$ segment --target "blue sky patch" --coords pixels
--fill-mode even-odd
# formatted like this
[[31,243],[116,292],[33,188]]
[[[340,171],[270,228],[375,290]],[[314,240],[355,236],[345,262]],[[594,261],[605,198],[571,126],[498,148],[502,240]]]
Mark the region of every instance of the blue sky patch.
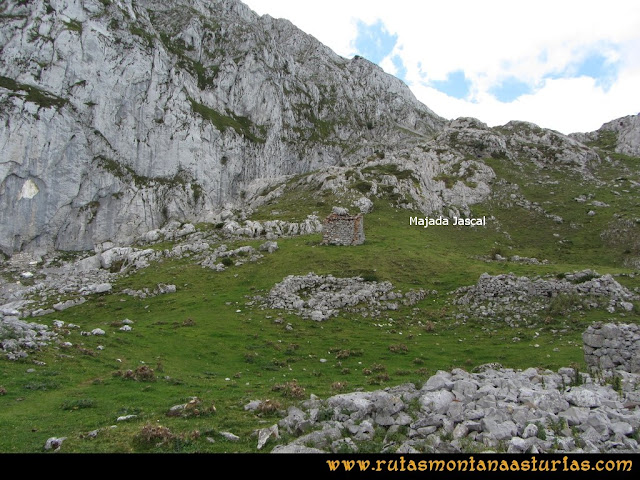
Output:
[[526,94],[532,93],[533,89],[526,83],[519,80],[515,77],[508,77],[499,84],[489,89],[489,93],[495,96],[500,102],[509,103]]
[[359,20],[357,26],[358,34],[355,40],[354,45],[358,54],[372,62],[378,64],[392,52],[397,42],[398,36],[394,34],[393,35],[388,32],[382,21],[378,20],[375,24],[369,25]]
[[403,62],[400,56],[398,55],[394,55],[391,59],[392,62],[396,69],[396,74],[395,76],[405,81],[406,81],[406,77],[407,71],[406,67]]
[[463,71],[459,70],[458,71],[452,72],[448,74],[447,80],[441,81],[432,81],[431,86],[443,93],[451,97],[462,99],[468,95],[470,91],[471,81],[467,79]]
[[605,56],[598,53],[595,53],[583,59],[581,63],[577,65],[576,76],[585,76],[590,77],[596,80],[596,85],[603,87],[606,90],[611,87],[617,76],[617,66],[608,60]]

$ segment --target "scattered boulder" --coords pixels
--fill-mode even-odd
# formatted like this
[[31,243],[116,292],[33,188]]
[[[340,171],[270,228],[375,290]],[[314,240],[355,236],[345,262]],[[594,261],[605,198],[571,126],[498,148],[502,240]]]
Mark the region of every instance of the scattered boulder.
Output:
[[278,243],[274,241],[268,241],[259,246],[259,250],[262,251],[266,251],[271,254],[275,252],[278,248]]
[[131,415],[128,415],[117,417],[116,421],[119,422],[127,421],[133,419],[137,418],[137,415],[133,414],[129,414]]
[[230,432],[219,432],[222,437],[229,441],[236,442],[240,440],[240,437]]
[[279,437],[278,426],[277,424],[268,428],[264,428],[257,431],[258,438],[257,449],[259,450],[263,448],[268,441],[272,437],[277,440]]
[[62,444],[67,438],[68,437],[59,437],[61,438],[54,437],[50,437],[46,442],[44,446],[45,451],[46,450],[52,450],[57,451],[61,448]]

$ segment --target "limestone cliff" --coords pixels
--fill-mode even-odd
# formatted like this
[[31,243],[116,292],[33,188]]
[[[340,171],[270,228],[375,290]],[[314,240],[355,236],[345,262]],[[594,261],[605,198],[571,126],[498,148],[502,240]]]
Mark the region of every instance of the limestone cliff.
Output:
[[226,202],[239,203],[248,191],[255,191],[264,179],[311,171],[327,165],[349,164],[383,145],[394,145],[409,133],[431,138],[445,122],[417,100],[404,84],[363,58],[344,59],[285,20],[260,17],[238,0],[170,0],[66,0],[24,1],[7,0],[0,5],[0,147],[0,250],[8,254],[25,249],[88,249],[105,240],[126,243],[169,220],[211,221]]

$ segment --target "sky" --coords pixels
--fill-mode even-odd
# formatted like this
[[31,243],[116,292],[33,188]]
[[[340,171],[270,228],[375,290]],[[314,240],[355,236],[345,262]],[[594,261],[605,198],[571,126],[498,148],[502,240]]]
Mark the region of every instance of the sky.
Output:
[[540,0],[525,2],[510,0],[327,0],[312,2],[297,0],[242,0],[260,15],[268,14],[276,18],[286,18],[345,58],[359,55],[381,66],[385,71],[402,79],[418,99],[439,115],[448,119],[464,116],[476,117],[490,126],[502,125],[511,120],[524,120],[565,133],[593,131],[610,120],[640,113],[640,0]]

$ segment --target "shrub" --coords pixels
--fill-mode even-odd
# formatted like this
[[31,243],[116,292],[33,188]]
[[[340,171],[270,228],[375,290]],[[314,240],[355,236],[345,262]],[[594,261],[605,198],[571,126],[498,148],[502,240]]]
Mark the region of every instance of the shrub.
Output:
[[380,364],[374,364],[371,366],[371,370],[374,372],[382,372],[386,371],[386,367],[384,365]]
[[183,321],[182,326],[184,327],[188,327],[195,326],[196,324],[196,322],[191,318],[187,318],[187,319]]
[[47,380],[45,381],[35,381],[27,383],[22,387],[29,390],[42,390],[44,391],[57,388],[59,385],[55,382]]
[[582,375],[581,375],[579,371],[579,367],[577,363],[572,363],[570,367],[574,369],[574,377],[572,380],[572,386],[577,386],[582,385],[583,381]]
[[430,332],[434,331],[435,329],[435,323],[432,321],[430,320],[426,322],[424,326],[425,331]]
[[137,381],[147,381],[151,382],[156,380],[154,370],[146,365],[138,366],[135,371],[131,370],[126,370],[125,372],[119,371],[114,372],[113,376],[120,376],[126,379],[129,379]]
[[364,194],[368,193],[371,189],[372,185],[370,182],[364,181],[357,181],[353,186],[353,188]]
[[215,406],[213,403],[209,406],[204,406],[202,400],[197,397],[193,397],[185,404],[178,407],[180,408],[172,408],[167,412],[167,416],[188,418],[193,417],[198,417],[206,415],[210,415],[216,412]]
[[266,415],[270,414],[277,413],[281,406],[280,402],[276,400],[267,399],[260,402],[257,408],[258,413],[261,414]]
[[140,447],[150,447],[163,445],[173,441],[176,437],[168,428],[160,425],[153,425],[147,424],[134,436],[134,444]]
[[224,257],[221,262],[223,265],[228,267],[233,265],[234,264],[233,260],[229,257]]
[[257,357],[258,357],[258,353],[256,352],[248,352],[244,354],[244,361],[247,363],[254,363]]
[[395,353],[404,354],[408,352],[408,347],[404,344],[392,344],[394,345],[389,345],[389,350],[393,353]]
[[64,410],[76,410],[88,408],[92,408],[96,405],[93,399],[85,398],[84,399],[68,400],[63,403],[61,408]]
[[331,386],[331,389],[335,391],[341,391],[345,390],[348,384],[348,382],[333,382]]
[[364,355],[362,350],[357,350],[357,351],[345,349],[344,350],[340,350],[336,353],[336,357],[337,359],[341,359],[348,358],[352,356],[360,356]]
[[548,308],[548,314],[553,317],[566,315],[568,313],[577,309],[582,306],[582,298],[577,294],[567,294],[563,293],[552,298]]
[[536,435],[538,439],[545,440],[547,439],[545,426],[540,422],[536,422],[535,424],[538,430]]
[[298,384],[297,380],[292,380],[292,381],[281,384],[274,385],[272,388],[273,391],[277,391],[281,392],[284,397],[301,399],[305,397],[305,389]]

